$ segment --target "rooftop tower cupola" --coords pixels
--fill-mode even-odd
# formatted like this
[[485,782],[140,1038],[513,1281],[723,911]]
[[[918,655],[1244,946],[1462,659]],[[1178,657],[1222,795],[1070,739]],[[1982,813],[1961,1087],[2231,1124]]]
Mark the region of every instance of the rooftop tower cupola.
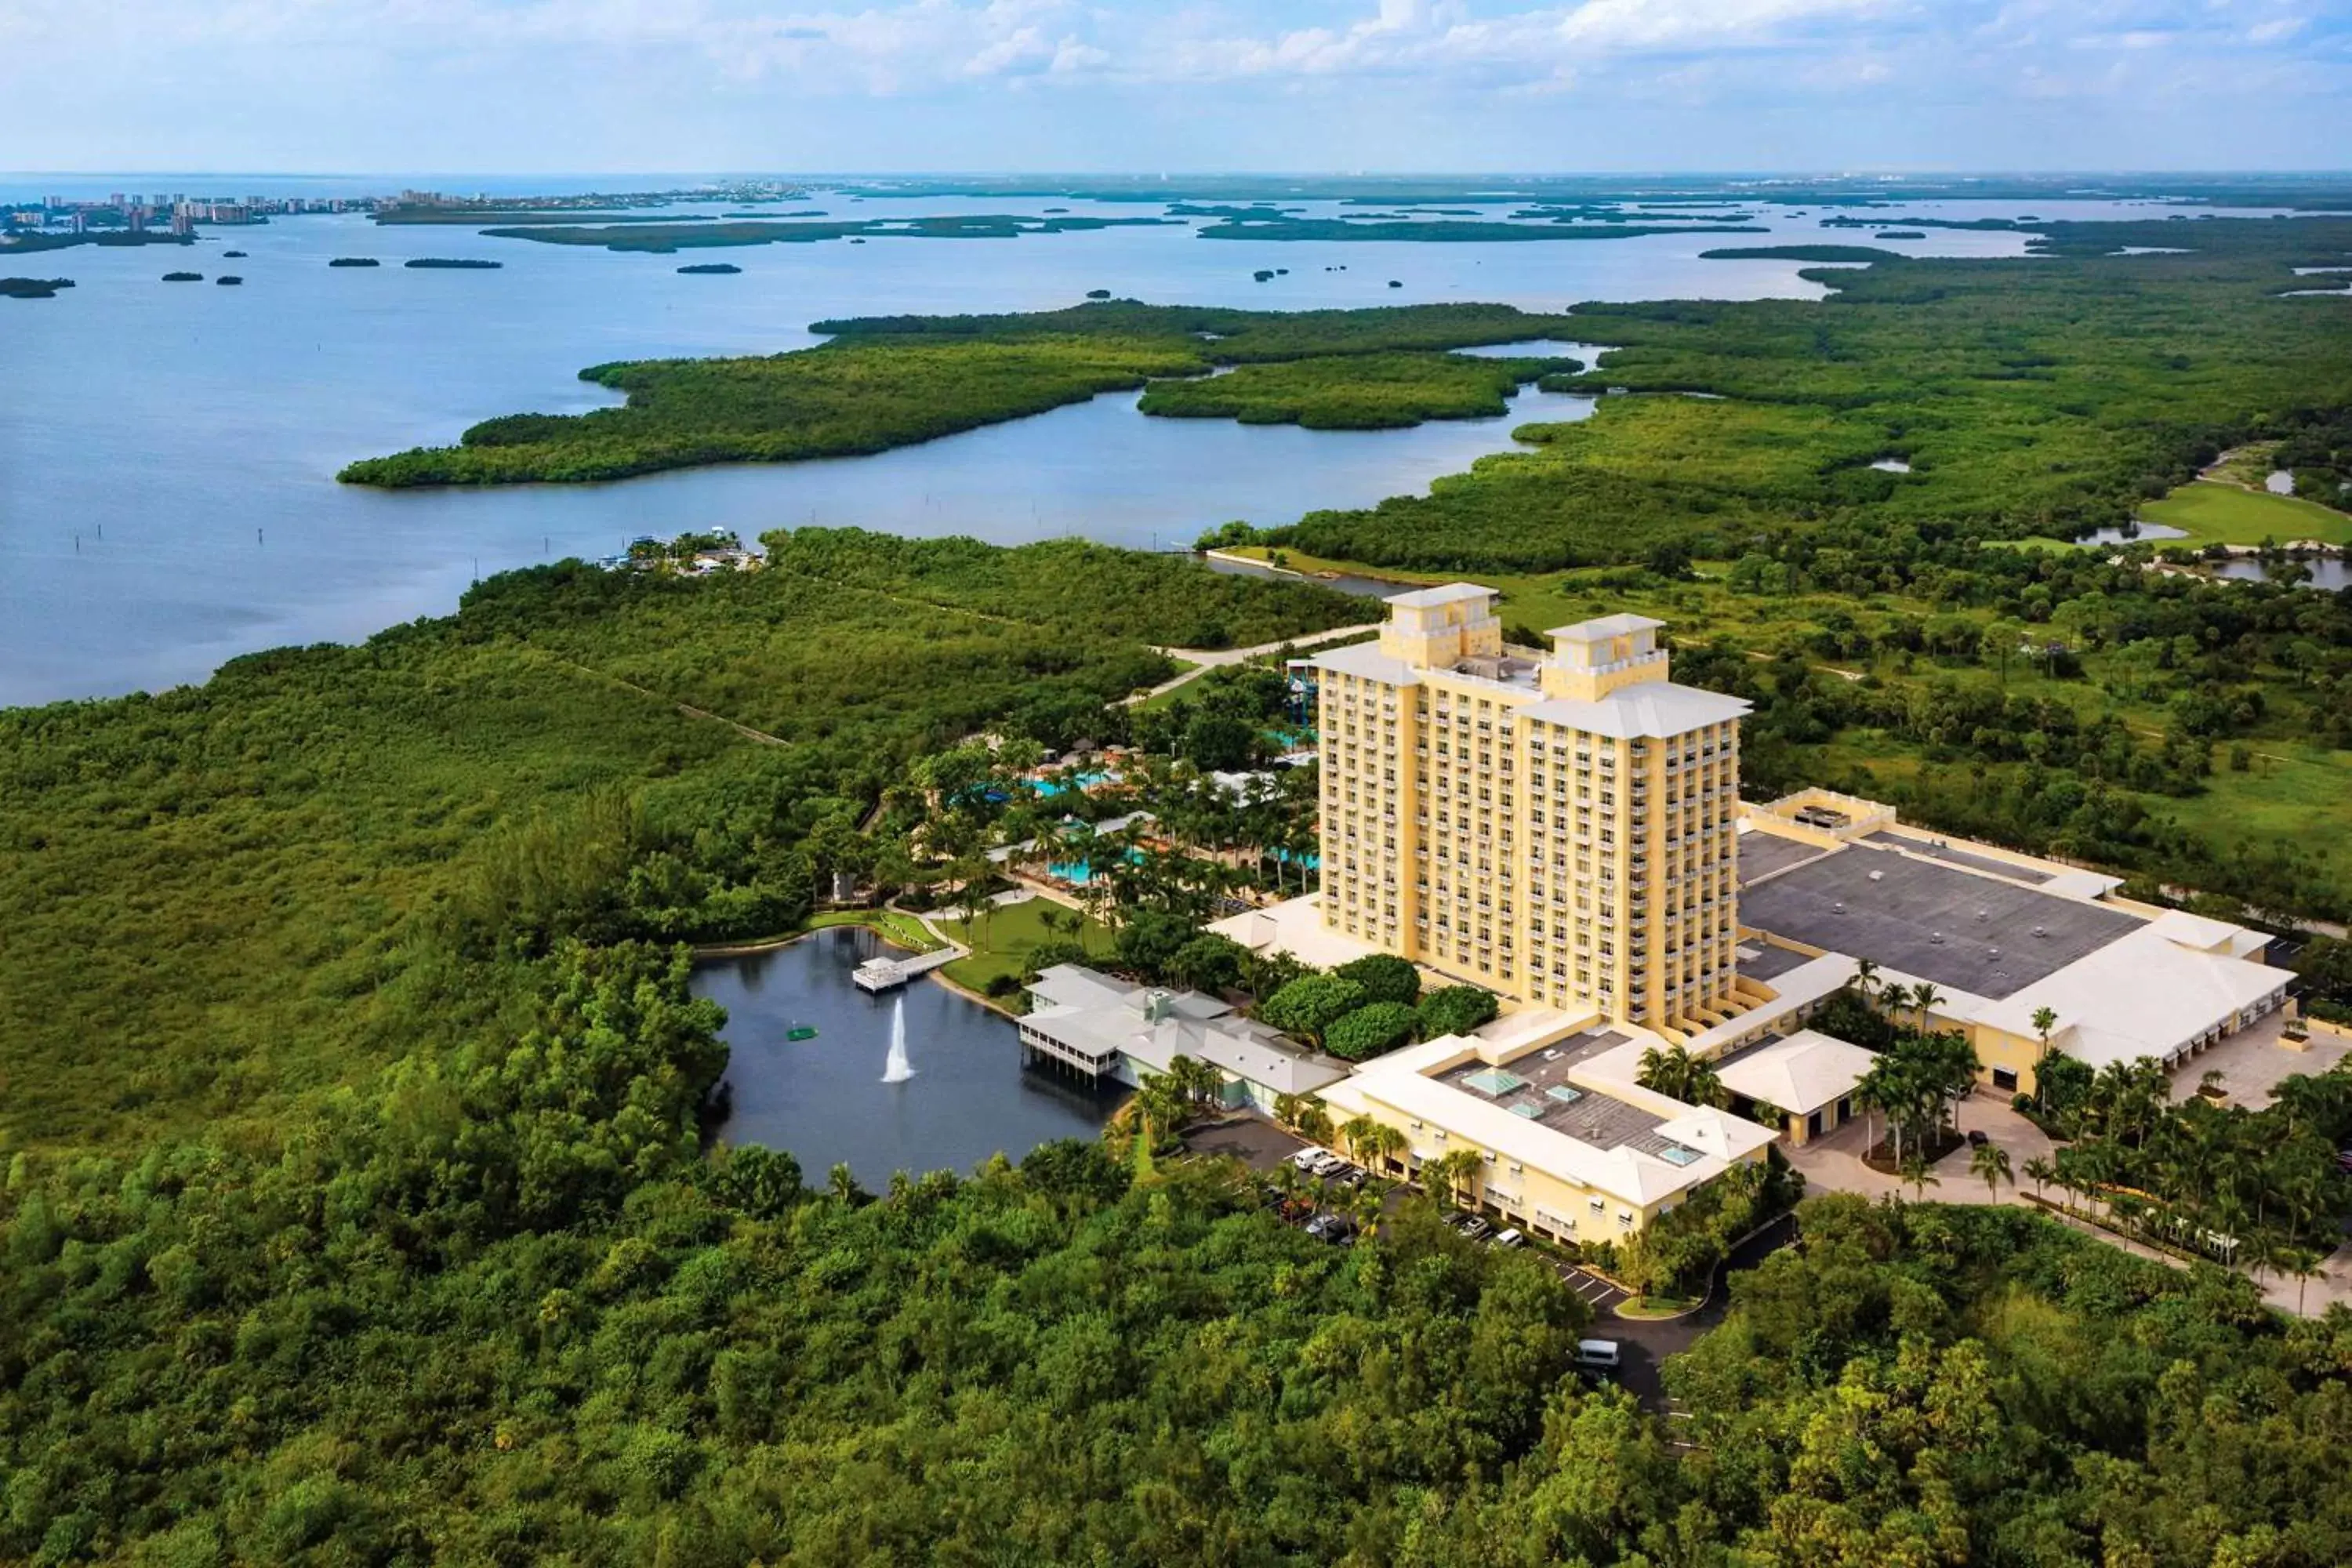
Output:
[[1554,650],[1541,669],[1541,687],[1545,696],[1593,702],[1625,686],[1669,680],[1669,654],[1656,646],[1655,636],[1663,622],[1635,615],[1621,614],[1551,629]]
[[1494,610],[1494,590],[1461,582],[1388,597],[1390,617],[1381,629],[1380,653],[1418,669],[1448,669],[1467,659],[1499,658],[1503,647],[1501,624]]

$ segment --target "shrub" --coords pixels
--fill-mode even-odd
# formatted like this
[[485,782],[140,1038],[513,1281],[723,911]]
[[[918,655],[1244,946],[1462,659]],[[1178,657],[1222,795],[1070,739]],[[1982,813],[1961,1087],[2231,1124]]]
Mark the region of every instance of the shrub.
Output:
[[1365,993],[1356,982],[1333,974],[1316,974],[1291,981],[1259,1005],[1258,1018],[1276,1028],[1320,1041],[1327,1028],[1365,1004]]
[[1481,988],[1466,984],[1444,987],[1428,994],[1420,1003],[1418,1013],[1422,1037],[1433,1038],[1447,1035],[1466,1034],[1492,1020],[1499,1010],[1496,996]]
[[1421,990],[1420,972],[1408,961],[1388,953],[1372,953],[1337,967],[1331,973],[1359,984],[1369,1001],[1402,1004],[1409,1007],[1419,1000]]
[[1397,1048],[1412,1040],[1420,1019],[1413,1007],[1395,1001],[1377,1001],[1359,1008],[1331,1024],[1324,1033],[1324,1046],[1331,1054],[1350,1061],[1362,1061]]

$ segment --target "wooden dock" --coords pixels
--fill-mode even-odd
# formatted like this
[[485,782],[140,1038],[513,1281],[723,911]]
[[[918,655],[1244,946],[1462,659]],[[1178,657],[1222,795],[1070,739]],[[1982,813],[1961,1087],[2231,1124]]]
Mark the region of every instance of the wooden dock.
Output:
[[857,966],[852,976],[855,985],[870,994],[881,994],[899,988],[913,979],[967,955],[966,949],[952,944],[931,952],[903,957],[875,956]]

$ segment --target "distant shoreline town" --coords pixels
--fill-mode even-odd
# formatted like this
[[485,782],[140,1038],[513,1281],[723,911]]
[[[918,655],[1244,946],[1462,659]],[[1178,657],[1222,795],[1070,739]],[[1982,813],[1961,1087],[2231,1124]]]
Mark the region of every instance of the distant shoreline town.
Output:
[[800,185],[768,180],[712,186],[640,192],[513,196],[460,195],[409,188],[383,195],[320,197],[118,191],[98,199],[45,195],[36,203],[15,198],[0,203],[0,237],[136,233],[190,237],[201,226],[247,226],[284,216],[363,213],[382,223],[493,222],[518,213],[592,213],[718,201],[756,203],[802,199],[808,193]]

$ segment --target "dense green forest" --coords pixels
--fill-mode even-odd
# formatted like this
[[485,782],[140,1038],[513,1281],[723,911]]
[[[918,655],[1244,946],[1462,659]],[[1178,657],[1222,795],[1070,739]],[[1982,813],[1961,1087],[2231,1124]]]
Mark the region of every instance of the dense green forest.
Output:
[[[840,196],[881,199],[928,196],[1064,198],[1149,204],[1223,201],[1255,203],[1334,200],[1355,205],[1402,206],[1506,200],[1603,205],[1707,203],[1769,204],[1793,208],[1889,208],[1938,200],[2054,201],[2087,194],[2082,179],[2069,175],[1938,176],[1912,174],[1895,178],[1862,174],[1807,181],[1700,175],[1544,174],[1499,179],[1487,175],[1455,178],[1370,174],[1314,176],[1234,174],[1217,175],[1091,175],[1076,181],[1026,176],[907,177],[856,182],[827,188]],[[2199,205],[2277,206],[2292,210],[2324,211],[2352,206],[2352,188],[2340,174],[2155,174],[2101,178],[2095,194],[2111,200],[2166,198],[2194,211]]]
[[564,565],[492,578],[470,591],[457,616],[390,630],[361,646],[279,650],[235,660],[206,684],[158,694],[0,713],[0,1153],[32,1143],[70,1147],[243,1116],[499,1015],[501,1003],[446,955],[539,951],[554,934],[713,938],[788,930],[811,896],[802,837],[826,815],[874,798],[910,757],[1004,722],[1058,745],[1104,722],[1103,702],[1173,672],[1146,644],[1257,643],[1353,620],[1360,605],[1322,589],[1212,574],[1187,562],[1064,542],[1006,551],[972,543],[809,530],[771,536],[769,570],[695,580]]
[[1874,247],[1826,244],[1792,244],[1716,248],[1701,252],[1701,259],[1780,259],[1820,263],[1867,263],[1905,260],[1903,254]]
[[1232,418],[1245,424],[1298,424],[1312,429],[1367,429],[1408,426],[1433,418],[1496,417],[1509,413],[1509,398],[1522,384],[1536,380],[1559,363],[1425,353],[1373,354],[1245,364],[1213,378],[1154,381],[1139,405],[1146,415],[1179,417]]
[[1235,1166],[1176,1164],[1143,1175],[1080,1143],[862,1194],[845,1175],[808,1184],[787,1153],[696,1151],[696,1107],[723,1064],[711,1006],[685,998],[683,965],[650,949],[566,947],[508,970],[522,1016],[247,1137],[167,1143],[140,1157],[13,1161],[1,1205],[0,1552],[38,1563],[590,1563],[1452,1564],[2243,1564],[2323,1568],[2352,1552],[2346,1464],[2352,1315],[2284,1324],[2238,1278],[2146,1263],[2017,1210],[1814,1201],[1799,1246],[1733,1281],[1734,1311],[1669,1376],[1691,1418],[1667,1436],[1625,1393],[1570,1375],[1585,1308],[1539,1259],[1467,1244],[1415,1199],[1379,1243],[1334,1250],[1276,1221]]
[[[1564,336],[1620,346],[1585,374],[1547,379],[1547,386],[1713,395],[1610,398],[1589,422],[1528,428],[1541,450],[1493,456],[1421,497],[1397,498],[1361,511],[1312,513],[1278,540],[1321,556],[1434,572],[1522,571],[1639,559],[1661,541],[1726,558],[1822,521],[1845,516],[1894,525],[1947,523],[2000,537],[2117,524],[2235,441],[2295,427],[2313,412],[2352,405],[2352,321],[2336,300],[2279,298],[2298,284],[2293,267],[2352,255],[2352,220],[2050,225],[2054,254],[2017,260],[1913,260],[1814,275],[1837,290],[1826,300],[1582,305]],[[2188,255],[2109,256],[2123,246],[2194,243]],[[1909,461],[1907,475],[1868,468],[1886,456]]]
[[1446,218],[1310,217],[1284,216],[1261,218],[1251,216],[1223,220],[1200,228],[1200,238],[1260,241],[1355,241],[1435,243],[1543,242],[1621,239],[1666,234],[1704,233],[1751,234],[1769,232],[1760,226],[1738,224],[1644,223],[1528,223]]
[[810,243],[862,237],[1004,238],[1162,223],[1165,219],[1078,216],[1030,217],[1003,215],[950,215],[915,218],[787,222],[761,218],[733,221],[690,217],[666,220],[622,219],[588,226],[535,218],[521,225],[483,229],[484,236],[559,245],[600,247],[617,252],[672,253],[682,248],[733,247],[783,243]]
[[[1384,356],[1541,337],[1566,321],[1494,306],[1439,306],[1293,314],[1102,302],[1026,316],[878,318],[814,323],[835,340],[815,349],[760,358],[633,362],[591,367],[581,377],[628,395],[626,405],[578,416],[517,415],[488,420],[466,430],[457,447],[421,449],[352,464],[339,476],[347,482],[394,486],[593,480],[724,461],[769,461],[867,454],[1028,415],[1162,377],[1204,376],[1215,365],[1362,355],[1369,378],[1388,368],[1412,389],[1353,388],[1349,365],[1303,366],[1274,396],[1299,400],[1308,419],[1341,424],[1376,404],[1391,424],[1418,402],[1444,411],[1493,400],[1466,391],[1506,373],[1425,356],[1416,363]],[[1193,412],[1181,387],[1170,387],[1171,412]]]

